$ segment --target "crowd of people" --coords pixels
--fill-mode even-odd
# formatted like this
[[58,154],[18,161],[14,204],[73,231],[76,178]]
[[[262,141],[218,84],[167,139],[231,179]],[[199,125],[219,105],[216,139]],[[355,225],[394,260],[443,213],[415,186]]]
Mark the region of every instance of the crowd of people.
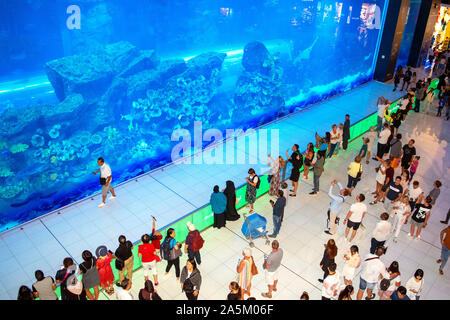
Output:
[[[350,248],[343,253],[344,265],[339,267],[335,260],[339,252],[333,237],[326,243],[322,259],[319,264],[324,274],[321,279],[323,300],[351,300],[355,293],[354,280],[357,268],[361,268],[356,299],[361,300],[366,292],[366,300],[375,299],[375,288],[381,300],[398,300],[419,299],[423,289],[424,271],[418,268],[407,282],[402,281],[399,261],[393,261],[387,269],[381,258],[386,251],[385,243],[391,236],[395,244],[403,226],[410,222],[409,237],[419,240],[422,229],[426,227],[433,207],[438,199],[442,182],[435,180],[433,189],[426,194],[420,186],[420,180],[413,180],[421,162],[412,138],[404,144],[399,128],[406,119],[410,109],[419,112],[421,101],[425,101],[425,110],[429,110],[438,99],[440,106],[447,108],[446,115],[448,121],[448,88],[445,81],[447,69],[439,76],[439,83],[436,89],[431,89],[429,80],[417,80],[416,74],[407,67],[405,73],[400,66],[394,76],[394,92],[402,81],[401,89],[408,92],[400,101],[396,112],[390,113],[391,102],[383,97],[378,100],[377,127],[371,127],[362,139],[362,147],[348,167],[346,188],[340,181],[333,180],[327,191],[331,201],[326,217],[327,227],[326,234],[333,236],[337,233],[344,203],[352,197],[364,172],[363,162],[369,164],[371,160],[378,162],[374,184],[375,189],[370,196],[356,191],[355,198],[343,220],[345,239]],[[55,290],[59,285],[62,300],[98,300],[101,287],[107,295],[114,295],[119,300],[162,300],[157,290],[159,283],[157,264],[166,261],[166,275],[174,266],[176,279],[188,300],[198,300],[203,278],[199,268],[202,260],[200,252],[204,244],[201,234],[191,222],[186,225],[188,233],[186,239],[177,239],[174,228],[167,229],[165,237],[157,230],[154,218],[152,233],[142,235],[136,257],[141,260],[145,280],[136,298],[130,290],[133,284],[134,244],[123,235],[119,236],[117,249],[113,252],[105,246],[99,246],[93,255],[88,249],[82,252],[83,262],[77,266],[71,257],[64,258],[61,269],[52,278],[39,270],[35,271],[36,282],[30,287],[22,286],[19,290],[18,300],[58,300]],[[269,193],[273,214],[273,232],[268,236],[275,239],[281,233],[285,206],[289,198],[295,198],[299,191],[298,185],[303,167],[302,179],[307,180],[312,172],[313,188],[309,195],[314,196],[320,192],[320,181],[326,161],[347,150],[350,133],[350,116],[346,114],[344,123],[331,125],[331,130],[322,136],[315,134],[316,141],[308,143],[305,152],[301,153],[299,144],[293,145],[291,152],[286,151],[286,158],[268,156],[268,164],[271,168],[268,178],[270,183]],[[234,183],[227,180],[225,190],[214,185],[210,200],[211,208],[214,214],[213,228],[224,228],[227,222],[241,219],[235,207],[239,202]],[[252,278],[259,273],[250,248],[245,248],[236,267],[236,278],[229,285],[228,300],[255,299],[251,294]],[[264,258],[263,269],[267,290],[262,296],[270,299],[277,290],[278,274],[283,260],[283,251],[277,239],[271,242],[272,251]],[[372,233],[369,252],[361,257],[358,246],[353,243],[359,228],[365,228],[363,221],[368,211],[367,202],[372,206],[382,202],[380,219]],[[111,169],[100,157],[97,162],[100,168],[94,174],[100,173],[100,183],[102,187],[102,202],[98,207],[105,207],[108,192],[112,193],[111,200],[115,199],[116,195],[111,185],[112,177]],[[254,206],[261,180],[252,167],[248,172],[245,198],[250,214],[254,213]],[[442,275],[450,251],[450,226],[440,233],[442,248],[438,271]],[[111,265],[113,260],[118,273],[118,279],[116,283]],[[183,246],[187,259],[181,270],[181,260]],[[310,295],[305,291],[299,299],[308,300]],[[446,219],[440,222],[447,224],[450,216],[450,210]],[[400,176],[395,174],[396,169],[401,170]],[[372,151],[377,140],[377,151]],[[336,184],[340,191],[334,191]]]

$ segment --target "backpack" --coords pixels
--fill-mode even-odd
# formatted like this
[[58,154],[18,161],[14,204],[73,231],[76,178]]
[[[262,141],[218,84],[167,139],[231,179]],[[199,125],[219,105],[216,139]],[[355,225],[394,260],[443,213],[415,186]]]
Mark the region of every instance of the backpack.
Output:
[[391,281],[398,277],[398,275],[395,276],[395,277],[391,279],[387,279],[385,278],[381,280],[380,284],[380,288],[382,291],[386,291],[390,286],[391,285]]
[[[260,180],[259,176],[255,175],[255,177],[258,177],[258,180],[256,184],[256,189],[259,189],[260,185],[260,182],[261,178]],[[252,181],[253,183],[254,178],[253,176]]]
[[198,251],[202,248],[204,243],[204,239],[201,237],[200,233],[196,233],[196,234],[193,238],[192,244],[191,247],[193,251]]
[[171,238],[165,238],[160,247],[160,249],[161,257],[165,260],[171,260],[169,259],[170,251],[170,244]]

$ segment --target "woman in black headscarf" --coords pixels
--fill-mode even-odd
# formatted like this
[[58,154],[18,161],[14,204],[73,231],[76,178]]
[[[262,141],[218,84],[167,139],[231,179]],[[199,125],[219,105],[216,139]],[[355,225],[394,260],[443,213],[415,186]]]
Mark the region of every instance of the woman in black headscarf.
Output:
[[233,221],[237,220],[241,217],[240,216],[237,212],[236,207],[236,197],[235,186],[233,182],[231,181],[226,181],[226,187],[224,191],[223,192],[226,196],[227,200],[227,204],[225,214],[225,219],[228,221]]

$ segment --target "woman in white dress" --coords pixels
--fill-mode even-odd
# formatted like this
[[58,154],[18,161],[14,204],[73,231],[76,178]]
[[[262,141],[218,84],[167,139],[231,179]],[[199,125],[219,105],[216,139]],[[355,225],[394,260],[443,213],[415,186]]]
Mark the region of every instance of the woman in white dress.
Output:
[[411,210],[408,197],[404,196],[398,201],[394,203],[392,212],[391,213],[391,217],[395,216],[393,226],[393,231],[392,231],[394,235],[393,242],[397,244],[397,239],[399,235],[401,229],[403,225],[407,223],[408,219],[411,214]]
[[374,194],[374,198],[378,198],[378,197],[382,191],[382,186],[384,185],[386,178],[386,167],[384,163],[386,163],[382,159],[377,157],[377,158],[380,162],[381,159],[381,165],[375,170],[379,170],[377,171],[376,182],[376,190],[371,194]]
[[356,245],[352,245],[347,253],[344,254],[345,264],[342,273],[344,280],[345,285],[352,285],[352,283],[355,273],[356,269],[360,266],[361,262],[361,260],[358,247]]

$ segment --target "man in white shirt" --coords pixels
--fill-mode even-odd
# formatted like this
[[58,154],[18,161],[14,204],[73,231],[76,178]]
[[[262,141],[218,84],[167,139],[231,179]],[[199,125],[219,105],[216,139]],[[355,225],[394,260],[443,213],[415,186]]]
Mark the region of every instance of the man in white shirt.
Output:
[[377,131],[380,132],[382,128],[384,118],[385,110],[390,106],[390,102],[389,100],[385,100],[386,104],[381,104],[377,105],[378,109],[377,116]]
[[100,167],[100,169],[92,173],[95,175],[100,172],[100,183],[102,186],[102,203],[97,207],[101,208],[105,206],[106,196],[107,198],[108,191],[110,191],[112,195],[109,199],[111,200],[116,198],[116,195],[113,187],[111,186],[112,174],[111,170],[108,164],[105,163],[103,158],[98,158],[97,163]]
[[[389,129],[389,125],[386,123],[385,122],[383,131],[380,132],[378,139],[377,151],[377,155],[379,158],[383,158],[384,154],[385,154],[387,149],[387,145],[388,139],[391,134],[391,130]],[[375,157],[371,159],[378,161]]]
[[125,278],[122,282],[121,281],[120,287],[117,288],[116,293],[116,299],[119,300],[134,300],[134,298],[131,292],[130,293],[131,285],[131,281]]
[[366,289],[367,289],[367,295],[366,300],[370,300],[374,299],[375,295],[373,292],[373,290],[376,286],[379,280],[383,278],[388,278],[389,276],[384,263],[380,259],[381,255],[384,255],[385,249],[381,247],[376,249],[375,254],[368,254],[363,261],[361,271],[359,289],[357,295],[357,300],[361,300]]
[[422,203],[423,195],[424,197],[423,191],[419,185],[419,181],[414,181],[412,184],[412,188],[410,183],[408,190],[408,196],[411,210],[412,212],[415,208],[416,203]]
[[336,148],[341,136],[341,134],[337,128],[337,126],[335,123],[332,127],[332,131],[330,133],[330,143],[329,152],[327,157],[330,158],[331,158],[334,153],[335,149]]
[[322,300],[337,300],[341,283],[339,274],[336,271],[337,266],[336,263],[331,263],[329,267],[328,266],[329,274],[323,281],[322,294]]
[[350,238],[349,242],[352,242],[361,223],[364,217],[367,212],[367,206],[362,202],[365,200],[365,196],[363,194],[359,194],[356,198],[358,202],[352,204],[346,217],[344,221],[344,225],[347,224],[345,232],[345,238],[346,242],[350,228],[353,228],[352,234]]
[[390,233],[391,227],[391,223],[388,221],[389,217],[388,213],[385,212],[380,215],[381,220],[377,224],[375,229],[373,233],[373,236],[371,240],[371,244],[370,253],[374,254],[376,249],[379,247],[385,246],[384,245]]

